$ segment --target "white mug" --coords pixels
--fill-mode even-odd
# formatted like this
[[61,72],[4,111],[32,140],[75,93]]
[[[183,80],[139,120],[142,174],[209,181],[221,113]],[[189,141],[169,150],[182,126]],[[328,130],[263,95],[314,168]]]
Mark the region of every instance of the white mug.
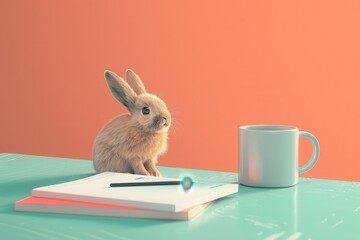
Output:
[[[239,128],[239,168],[238,175],[240,184],[255,187],[287,187],[292,186],[298,183],[298,175],[311,169],[319,159],[320,149],[319,143],[315,136],[308,132],[300,131],[297,127],[280,125],[251,125],[249,126],[243,126]],[[298,165],[298,158],[299,138],[303,137],[309,139],[312,144],[312,155],[310,161],[300,168]]]

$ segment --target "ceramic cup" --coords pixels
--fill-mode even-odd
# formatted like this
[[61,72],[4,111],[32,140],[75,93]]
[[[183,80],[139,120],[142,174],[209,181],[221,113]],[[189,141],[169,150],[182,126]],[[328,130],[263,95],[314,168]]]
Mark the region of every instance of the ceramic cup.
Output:
[[[299,173],[303,173],[310,170],[315,164],[319,158],[320,150],[319,143],[315,136],[308,132],[300,131],[297,127],[280,125],[251,125],[240,127],[238,132],[239,140],[239,168],[238,175],[240,184],[256,187],[287,187],[292,186],[298,183],[298,179]],[[299,138],[306,138],[310,140],[312,144],[312,155],[310,160],[302,167],[298,167],[298,160]]]

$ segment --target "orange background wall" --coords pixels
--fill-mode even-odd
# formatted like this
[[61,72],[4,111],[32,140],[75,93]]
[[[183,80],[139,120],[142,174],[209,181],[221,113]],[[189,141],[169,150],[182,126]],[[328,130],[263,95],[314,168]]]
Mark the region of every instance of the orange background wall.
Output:
[[[111,96],[103,77],[104,69],[110,69],[123,76],[126,68],[132,68],[142,77],[148,90],[163,98],[174,113],[175,123],[170,135],[169,152],[160,159],[159,165],[231,171],[237,171],[237,128],[242,125],[264,123],[272,123],[294,125],[317,136],[321,144],[320,160],[313,170],[302,176],[360,181],[360,149],[359,145],[360,99],[360,1],[321,1],[317,0],[297,1],[168,1],[142,1],[138,0],[116,1],[25,1],[0,1],[0,75],[1,83],[0,106],[0,152],[10,152],[87,159],[91,159],[93,140],[103,125],[116,115],[127,111]],[[301,163],[309,157],[309,142],[301,141]]]

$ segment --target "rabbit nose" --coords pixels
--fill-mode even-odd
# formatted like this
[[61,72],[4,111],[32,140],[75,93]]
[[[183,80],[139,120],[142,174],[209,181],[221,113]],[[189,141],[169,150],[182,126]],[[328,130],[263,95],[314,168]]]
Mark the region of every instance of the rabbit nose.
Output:
[[164,126],[168,126],[168,122],[166,117],[162,116],[162,119],[164,119]]

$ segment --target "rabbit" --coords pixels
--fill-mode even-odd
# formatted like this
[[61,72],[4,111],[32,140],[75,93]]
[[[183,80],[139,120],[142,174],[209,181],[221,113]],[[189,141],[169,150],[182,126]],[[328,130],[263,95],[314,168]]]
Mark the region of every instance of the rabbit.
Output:
[[126,78],[127,82],[113,72],[106,70],[104,75],[113,96],[129,110],[129,113],[120,115],[116,117],[105,125],[96,137],[93,148],[93,164],[96,172],[99,173],[107,171],[116,172],[138,174],[152,176],[162,176],[156,167],[159,156],[165,153],[167,149],[168,131],[171,125],[171,115],[164,101],[152,94],[148,94],[140,77],[131,70],[129,68],[126,72]]

